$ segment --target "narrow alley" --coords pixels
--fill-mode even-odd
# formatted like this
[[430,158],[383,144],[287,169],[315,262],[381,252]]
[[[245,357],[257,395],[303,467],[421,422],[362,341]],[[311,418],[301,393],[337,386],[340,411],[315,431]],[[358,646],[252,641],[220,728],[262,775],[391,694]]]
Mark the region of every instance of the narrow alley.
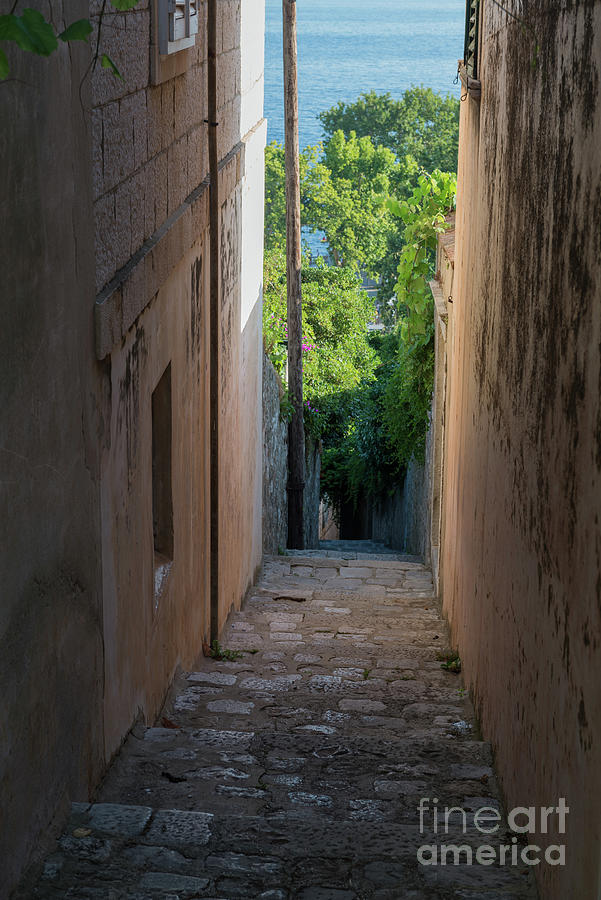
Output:
[[[328,542],[333,549],[266,558],[262,577],[240,612],[232,614],[222,637],[221,659],[202,658],[196,671],[180,675],[155,727],[134,729],[106,776],[95,805],[76,803],[57,852],[46,861],[42,879],[28,897],[127,900],[158,898],[242,898],[322,900],[440,898],[503,900],[533,897],[526,867],[490,865],[418,865],[417,848],[435,842],[475,847],[484,842],[496,848],[507,836],[503,832],[485,836],[473,827],[473,813],[479,808],[500,806],[489,746],[479,738],[470,701],[457,674],[443,669],[440,661],[449,644],[433,593],[431,574],[422,564],[373,544]],[[457,812],[450,817],[449,834],[432,834],[433,798],[468,811],[466,828]],[[418,807],[421,798],[428,800],[421,834]]]

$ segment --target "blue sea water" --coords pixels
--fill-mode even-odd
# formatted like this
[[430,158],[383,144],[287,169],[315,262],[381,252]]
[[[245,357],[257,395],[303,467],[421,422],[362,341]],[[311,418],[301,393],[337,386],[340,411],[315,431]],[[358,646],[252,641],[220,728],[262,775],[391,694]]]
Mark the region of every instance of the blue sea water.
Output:
[[[297,0],[297,16],[299,71],[299,134],[301,147],[319,142],[323,134],[317,114],[340,101],[354,101],[360,93],[372,90],[382,93],[389,92],[397,99],[409,86],[422,84],[437,92],[459,94],[459,87],[454,83],[458,60],[463,54],[465,0],[314,0]],[[282,51],[282,0],[266,0],[265,89],[265,114],[268,120],[268,140],[284,141]]]

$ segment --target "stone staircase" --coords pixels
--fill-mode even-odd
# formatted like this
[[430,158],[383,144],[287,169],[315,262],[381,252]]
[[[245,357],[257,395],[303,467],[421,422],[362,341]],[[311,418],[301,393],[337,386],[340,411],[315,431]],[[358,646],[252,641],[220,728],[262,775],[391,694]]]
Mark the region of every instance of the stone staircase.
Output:
[[[431,575],[420,563],[371,545],[334,542],[339,546],[267,559],[262,580],[239,613],[232,614],[222,640],[225,659],[202,659],[196,671],[180,676],[156,727],[134,729],[109,772],[96,804],[77,804],[56,852],[47,859],[41,879],[24,897],[88,900],[137,900],[191,898],[278,900],[417,900],[422,897],[449,900],[511,900],[534,897],[527,867],[470,865],[423,866],[417,860],[418,847],[429,844],[499,845],[506,835],[484,836],[473,827],[473,813],[482,806],[500,807],[489,745],[479,738],[471,704],[457,675],[442,669],[437,655],[448,649],[446,632],[433,597]],[[466,824],[456,812],[447,835],[433,834],[433,797],[443,806],[465,809]],[[418,812],[419,798],[430,798],[422,832]]]

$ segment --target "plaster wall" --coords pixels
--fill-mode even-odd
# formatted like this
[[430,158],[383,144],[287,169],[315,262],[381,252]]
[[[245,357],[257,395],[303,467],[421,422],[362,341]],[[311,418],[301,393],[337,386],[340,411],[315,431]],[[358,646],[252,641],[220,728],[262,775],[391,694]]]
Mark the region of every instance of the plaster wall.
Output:
[[[9,893],[24,868],[61,826],[70,801],[90,799],[106,765],[136,718],[154,719],[177,666],[191,666],[208,634],[209,585],[208,410],[208,179],[206,69],[206,3],[200,3],[201,22],[196,46],[161,61],[156,57],[155,0],[142,0],[134,11],[120,14],[107,5],[100,44],[124,73],[122,82],[98,66],[86,81],[91,47],[77,43],[46,59],[9,53],[15,80],[4,84],[0,97],[2,157],[1,198],[6,226],[0,237],[0,257],[5,272],[0,350],[2,366],[0,419],[2,588],[0,604],[0,675],[4,698],[0,713],[2,897]],[[222,255],[221,623],[249,586],[261,559],[261,301],[263,186],[262,40],[242,52],[240,0],[219,0],[218,98]],[[171,377],[171,453],[174,559],[157,590],[153,505],[153,391],[169,365]],[[97,30],[102,0],[58,2],[49,5],[55,26],[91,15]],[[262,30],[261,3],[246,4],[246,39]],[[241,123],[242,95],[246,98],[244,131]],[[49,4],[29,0],[48,15]]]
[[[208,632],[209,557],[208,506],[209,493],[208,420],[208,274],[207,259],[208,234],[206,228],[128,333],[122,346],[111,355],[111,444],[103,459],[102,498],[105,667],[105,718],[106,756],[109,760],[138,714],[151,722],[158,711],[177,665],[191,667]],[[155,585],[156,564],[153,535],[152,394],[168,365],[171,369],[171,474],[173,513],[173,560],[163,585]]]
[[[95,133],[97,263],[96,348],[111,370],[111,442],[102,467],[105,661],[105,752],[108,760],[136,718],[154,720],[177,666],[190,667],[209,636],[210,585],[209,550],[209,245],[206,77],[206,3],[200,3],[201,20],[196,46],[159,62],[153,57],[154,7],[153,2],[129,14],[114,14],[112,24],[122,35],[114,48],[130,60],[129,38],[151,48],[149,67],[132,66],[124,84],[106,89],[97,83],[95,119],[103,124]],[[239,2],[220,1],[217,76],[219,181],[221,230],[220,251],[219,598],[219,626],[223,625],[232,606],[238,608],[261,563],[261,329],[264,121],[262,117],[262,49],[246,48],[243,67],[240,46],[255,34],[261,3],[249,3],[242,23]],[[153,534],[152,393],[167,366],[171,365],[172,443],[173,558],[160,591],[155,585],[157,566]],[[130,242],[122,247],[121,235],[128,226]],[[240,122],[244,99],[245,125]]]
[[221,451],[220,461],[222,485],[220,541],[220,570],[222,582],[220,605],[220,627],[224,625],[231,607],[238,609],[246,592],[252,585],[260,567],[262,556],[262,477],[263,455],[262,431],[262,296],[264,151],[266,135],[266,122],[261,118],[244,138],[244,174],[234,198],[223,206],[223,239],[222,289],[223,293],[222,324],[222,417],[220,437]]
[[459,178],[453,322],[449,317],[446,439],[440,576],[443,602],[481,718],[484,735],[492,740],[508,806],[556,806],[560,796],[569,804],[567,835],[557,834],[557,816],[548,834],[535,834],[534,844],[566,843],[566,866],[539,865],[535,870],[544,899],[601,897],[601,820],[597,803],[601,792],[601,336],[601,96],[601,3],[590,0],[560,6],[540,0],[508,6],[529,25],[525,28],[493,4],[482,4],[481,103],[470,97],[461,104]]
[[[100,450],[106,435],[102,397],[106,383],[95,357],[93,324],[94,274],[90,137],[84,109],[89,108],[89,86],[81,83],[89,57],[84,45],[63,46],[48,60],[13,50],[5,44],[12,74],[0,91],[0,204],[3,226],[0,230],[0,263],[2,270],[0,352],[0,682],[3,691],[0,706],[0,896],[8,897],[24,866],[53,840],[70,800],[86,796],[98,779],[103,765],[102,702],[102,624],[99,544],[100,532]],[[51,3],[55,24],[86,16],[88,3],[79,0]],[[48,13],[48,3],[27,3]]]

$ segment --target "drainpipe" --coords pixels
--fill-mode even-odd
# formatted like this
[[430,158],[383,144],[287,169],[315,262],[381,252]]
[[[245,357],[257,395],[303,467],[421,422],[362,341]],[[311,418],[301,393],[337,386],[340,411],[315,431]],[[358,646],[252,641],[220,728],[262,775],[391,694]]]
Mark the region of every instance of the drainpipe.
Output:
[[217,0],[208,0],[208,27],[207,31],[208,47],[208,133],[210,189],[209,200],[210,250],[210,454],[210,641],[218,640],[219,632],[219,424],[220,402],[220,352],[219,329],[220,295],[220,217],[217,133],[217,93],[216,86],[217,48]]

